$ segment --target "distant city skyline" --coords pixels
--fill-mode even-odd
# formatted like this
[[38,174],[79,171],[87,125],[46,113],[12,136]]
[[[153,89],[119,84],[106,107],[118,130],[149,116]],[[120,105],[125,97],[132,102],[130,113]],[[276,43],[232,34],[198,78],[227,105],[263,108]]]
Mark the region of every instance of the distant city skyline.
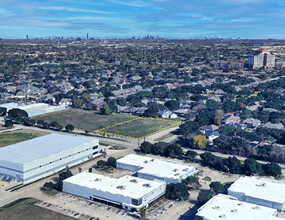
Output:
[[0,0],[0,38],[7,39],[25,39],[27,34],[30,38],[65,37],[80,37],[85,38],[88,32],[90,38],[119,38],[142,37],[148,35],[158,36],[168,38],[202,38],[206,37],[211,38],[234,38],[263,39],[271,38],[274,39],[285,39],[285,0],[279,0],[270,1],[266,0],[151,0],[85,0],[81,2],[74,0],[52,0],[48,1],[42,0]]

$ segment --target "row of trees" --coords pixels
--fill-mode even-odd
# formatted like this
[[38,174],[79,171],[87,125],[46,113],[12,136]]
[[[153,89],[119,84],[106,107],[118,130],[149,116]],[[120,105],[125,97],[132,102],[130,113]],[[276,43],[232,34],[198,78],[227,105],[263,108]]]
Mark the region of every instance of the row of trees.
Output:
[[209,152],[206,152],[200,155],[200,156],[202,160],[202,163],[215,169],[225,172],[236,174],[253,175],[257,175],[261,176],[266,175],[275,177],[279,177],[283,174],[281,172],[281,168],[278,164],[270,162],[272,163],[263,164],[259,163],[254,159],[252,158],[248,158],[244,161],[243,165],[240,160],[233,156],[234,157],[223,158],[216,156]]
[[183,151],[181,147],[175,144],[169,144],[164,142],[160,142],[153,144],[152,144],[148,142],[143,142],[140,147],[140,149],[142,153],[158,155],[168,157],[175,158],[179,158],[183,155]]

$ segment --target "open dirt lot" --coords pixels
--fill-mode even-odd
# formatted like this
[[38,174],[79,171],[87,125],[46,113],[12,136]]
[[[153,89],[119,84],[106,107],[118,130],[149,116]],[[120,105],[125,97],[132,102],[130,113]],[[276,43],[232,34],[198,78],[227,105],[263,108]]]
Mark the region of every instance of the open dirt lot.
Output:
[[92,131],[107,127],[108,126],[123,122],[131,119],[138,118],[136,117],[131,115],[121,114],[103,115],[96,113],[93,112],[95,111],[88,111],[77,109],[65,109],[67,110],[60,111],[39,116],[33,117],[33,119],[38,120],[40,119],[45,121],[49,123],[53,121],[55,121],[64,126],[68,124],[72,124],[75,128],[76,131],[78,129]]
[[27,200],[16,202],[16,203],[12,205],[2,209],[0,212],[0,219],[11,220],[20,220],[18,219],[27,220],[39,220],[37,219],[46,220],[70,220],[75,219],[53,211],[37,206],[34,205],[34,204],[36,200],[32,199],[27,199]]

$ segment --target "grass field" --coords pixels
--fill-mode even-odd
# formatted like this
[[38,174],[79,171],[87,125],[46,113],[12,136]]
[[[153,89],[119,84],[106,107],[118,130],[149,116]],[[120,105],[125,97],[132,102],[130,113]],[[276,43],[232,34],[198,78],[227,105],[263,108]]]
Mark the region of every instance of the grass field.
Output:
[[30,198],[26,198],[28,199],[24,199],[18,200],[7,206],[3,208],[0,208],[0,219],[11,220],[17,220],[21,219],[26,220],[34,219],[47,220],[70,220],[75,219],[70,217],[62,215],[62,214],[54,212],[50,210],[39,207],[34,205],[37,201],[37,200]]
[[68,125],[66,124],[72,124],[75,128],[74,132],[75,131],[78,129],[92,131],[100,129],[108,126],[126,121],[132,119],[137,118],[134,116],[123,114],[119,114],[105,115],[97,114],[92,111],[88,111],[77,109],[69,109],[61,111],[47,114],[39,116],[33,117],[33,119],[37,120],[41,119],[48,122],[49,123],[53,121],[55,121],[64,126]]
[[166,128],[170,126],[172,126],[178,123],[177,121],[165,120],[156,119],[144,118],[140,118],[136,120],[133,120],[129,122],[112,127],[108,128],[102,130],[102,132],[111,133],[113,134],[127,136],[135,138],[142,138],[142,137]]
[[32,138],[34,138],[49,134],[50,133],[44,132],[43,132],[32,130],[28,130],[28,129],[26,130],[14,131],[5,133],[1,133],[0,136],[0,148],[5,146],[21,142],[30,139],[30,134],[32,134]]

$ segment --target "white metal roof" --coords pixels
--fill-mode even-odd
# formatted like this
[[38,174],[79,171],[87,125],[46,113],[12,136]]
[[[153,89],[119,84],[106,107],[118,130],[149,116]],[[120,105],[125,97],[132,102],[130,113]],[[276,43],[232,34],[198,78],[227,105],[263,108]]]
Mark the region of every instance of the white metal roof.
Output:
[[107,192],[114,194],[117,194],[136,199],[140,199],[145,195],[150,192],[161,186],[166,185],[166,182],[156,180],[154,181],[147,180],[136,177],[126,175],[120,178],[114,178],[101,175],[93,173],[90,173],[85,171],[69,178],[64,180],[64,182],[68,182],[74,184],[89,188]]
[[50,134],[48,135],[32,139],[22,142],[7,146],[0,149],[0,160],[7,161],[15,163],[23,164],[29,162],[55,154],[65,150],[73,148],[82,144],[89,143],[89,142],[98,141],[98,139],[93,138],[89,137],[79,136],[66,135],[56,134]]
[[187,173],[191,172],[197,169],[196,167],[186,164],[168,160],[152,158],[138,155],[134,154],[130,154],[116,161],[118,162],[135,166],[143,168],[138,172],[160,177],[176,179],[180,179],[180,176]]
[[270,179],[255,177],[251,177],[245,176],[240,178],[232,184],[228,190],[236,192],[241,192],[245,193],[246,196],[249,196],[275,202],[281,203],[285,203],[285,182]]
[[281,220],[281,218],[274,216],[278,210],[271,208],[260,206],[253,204],[239,201],[234,197],[222,194],[219,194],[215,196],[204,205],[198,209],[197,216],[203,217],[208,220],[222,220],[220,219],[229,220],[246,220],[244,219],[253,220]]

